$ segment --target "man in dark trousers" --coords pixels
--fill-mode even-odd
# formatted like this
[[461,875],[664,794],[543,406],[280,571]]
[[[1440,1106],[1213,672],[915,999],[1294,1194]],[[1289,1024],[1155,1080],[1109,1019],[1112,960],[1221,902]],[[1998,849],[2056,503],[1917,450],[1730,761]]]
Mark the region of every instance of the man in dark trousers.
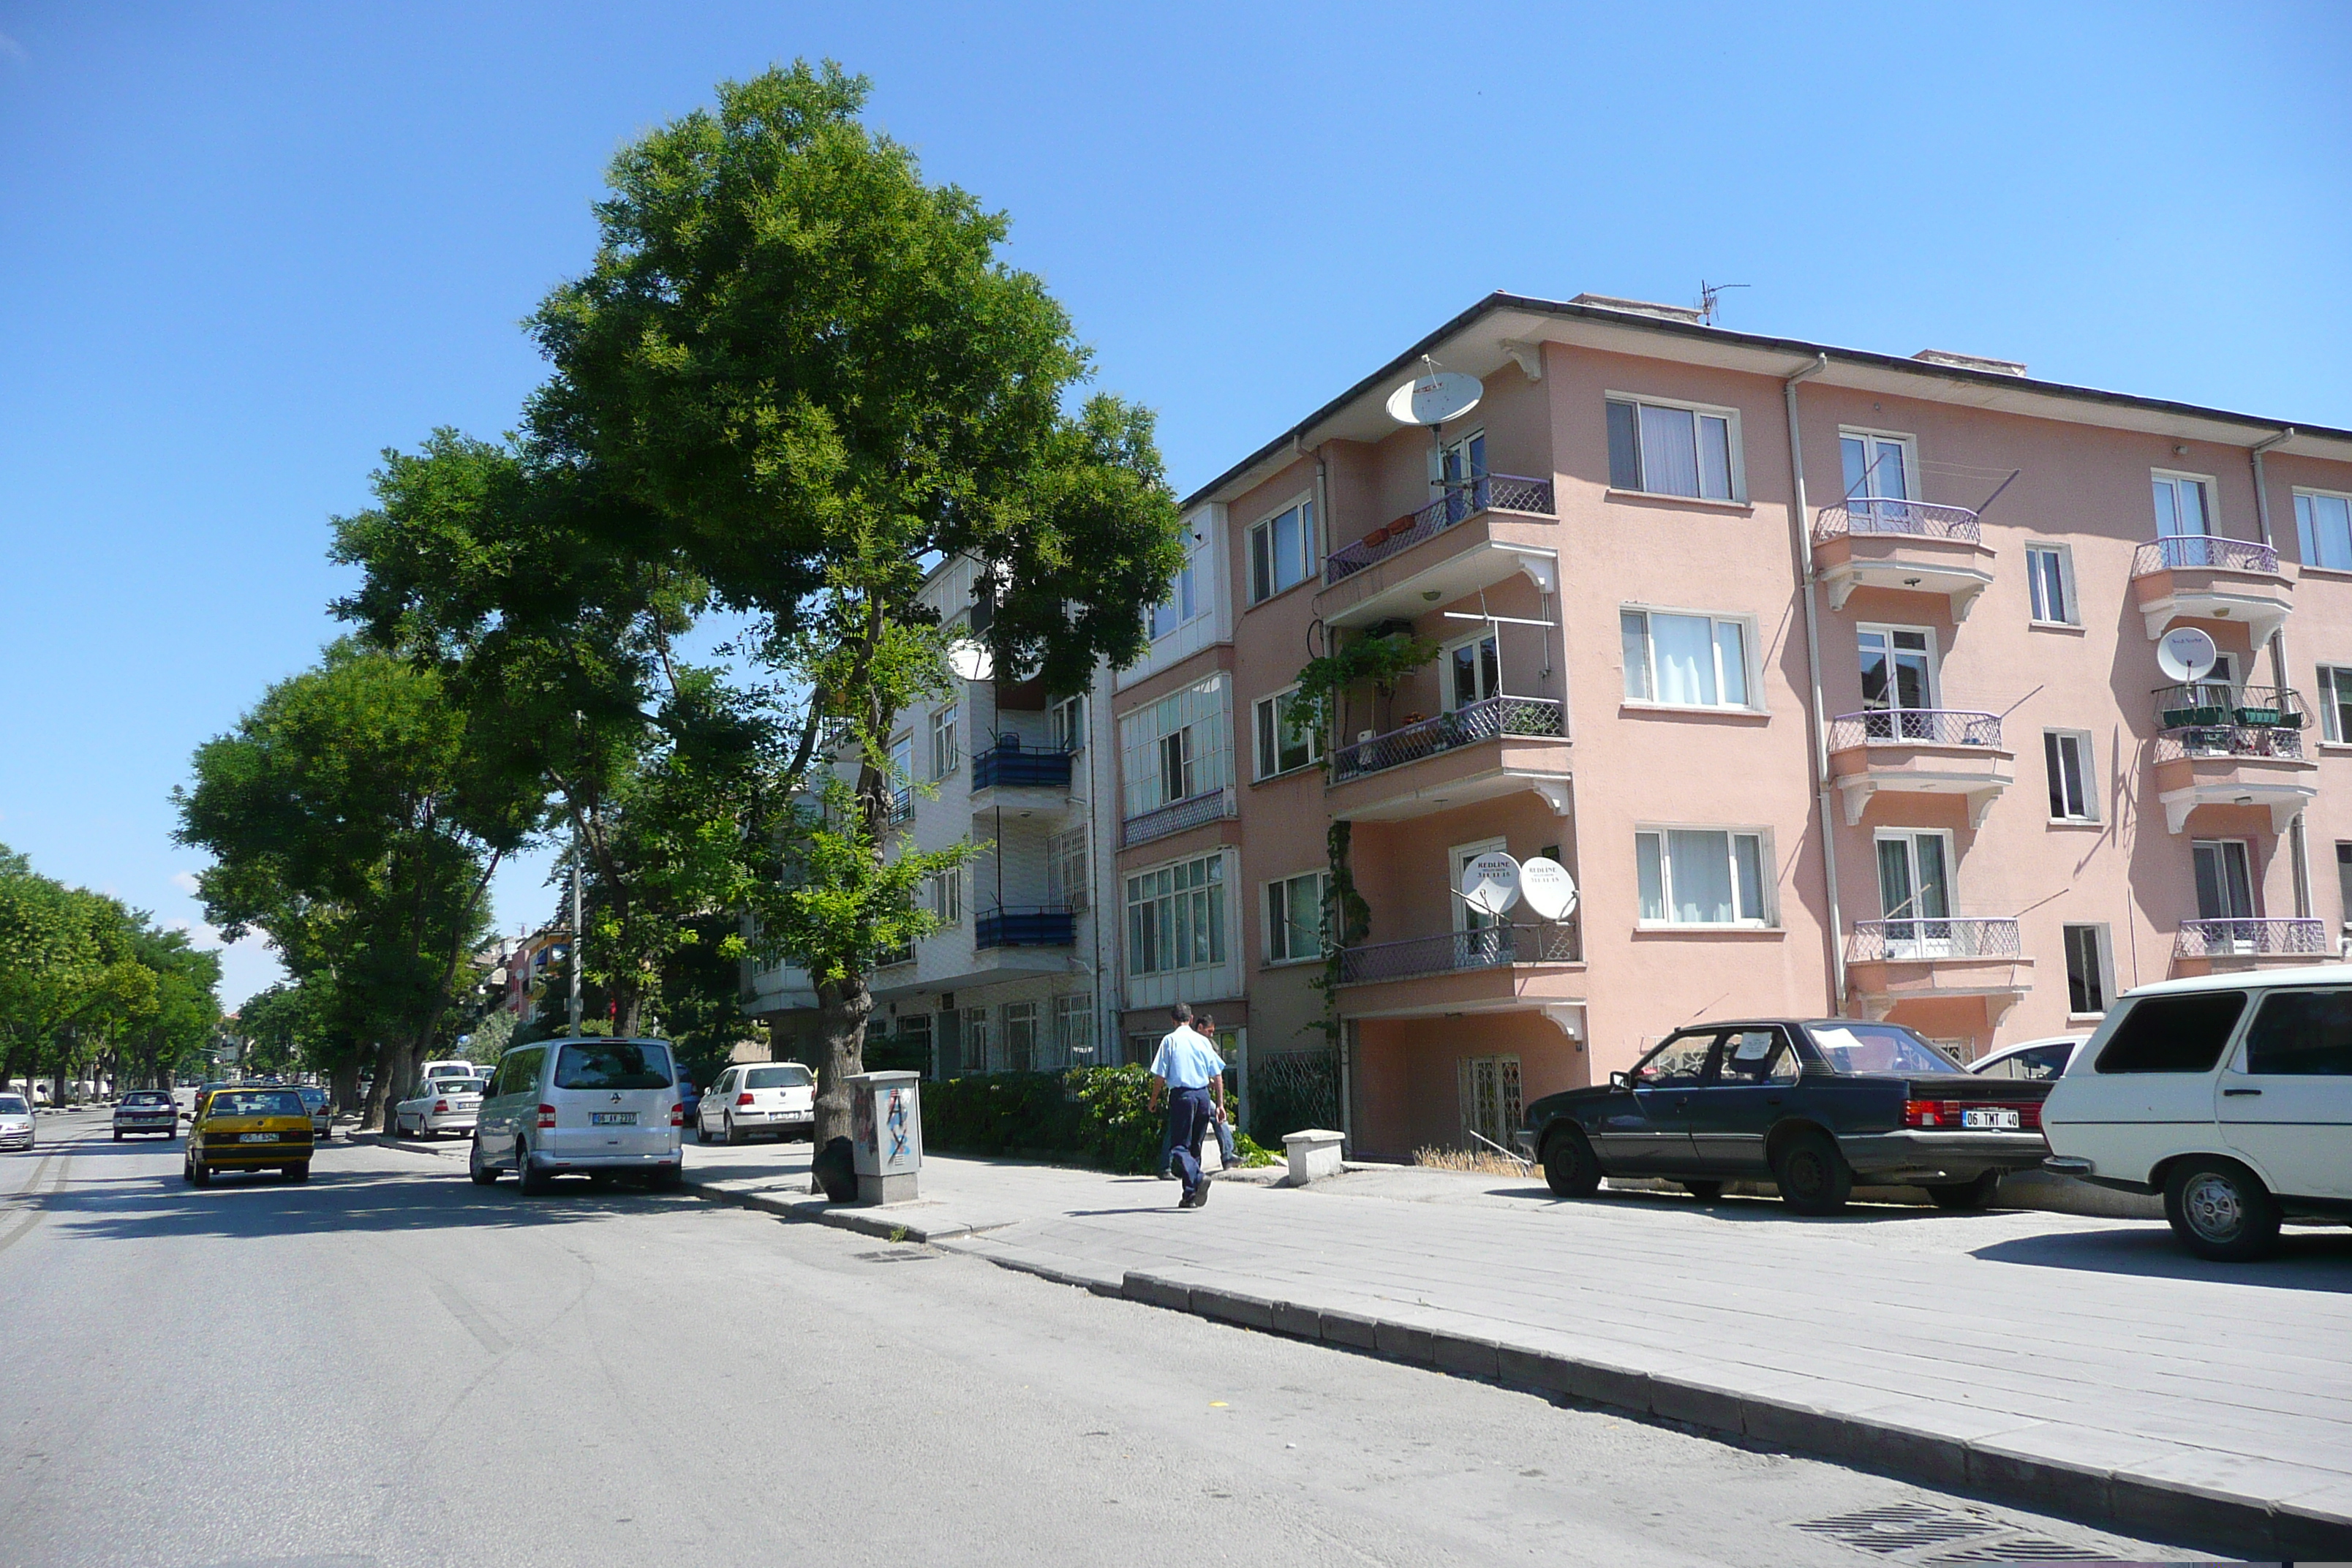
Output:
[[1168,1133],[1183,1191],[1178,1207],[1197,1209],[1206,1204],[1210,1182],[1199,1160],[1200,1144],[1222,1103],[1223,1058],[1214,1047],[1191,1027],[1192,1012],[1188,1005],[1179,1002],[1171,1010],[1173,1027],[1162,1039],[1149,1070],[1153,1079],[1150,1102],[1156,1110],[1164,1090],[1168,1100]]

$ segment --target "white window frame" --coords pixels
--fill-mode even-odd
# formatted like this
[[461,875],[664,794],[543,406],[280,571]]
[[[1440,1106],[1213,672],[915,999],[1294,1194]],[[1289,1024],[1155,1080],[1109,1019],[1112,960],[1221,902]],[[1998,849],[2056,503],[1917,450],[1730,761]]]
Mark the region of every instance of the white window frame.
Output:
[[1048,727],[1053,739],[1061,749],[1074,753],[1084,749],[1087,739],[1087,696],[1082,693],[1054,700],[1048,706]]
[[968,1075],[985,1075],[993,1070],[995,1064],[992,1048],[993,1032],[990,1009],[982,1005],[962,1008],[960,1047],[963,1074]]
[[[1643,686],[1650,695],[1637,697],[1631,693],[1633,669],[1628,668],[1623,707],[1681,711],[1766,712],[1759,701],[1758,626],[1755,616],[1647,604],[1621,604],[1621,653],[1626,630],[1625,616],[1643,616],[1643,661],[1640,672]],[[1651,616],[1662,615],[1710,621],[1709,642],[1714,654],[1716,685],[1719,699],[1727,689],[1720,627],[1727,625],[1738,628],[1742,665],[1740,675],[1747,700],[1738,703],[1718,700],[1715,704],[1671,703],[1659,700]]]
[[[1002,1050],[1007,1071],[1037,1070],[1040,1065],[1040,1047],[1044,1042],[1041,1027],[1041,1011],[1035,999],[1007,1001],[1002,1005]],[[1016,1031],[1026,1031],[1025,1062],[1015,1067],[1014,1044]]]
[[1507,922],[1507,916],[1488,916],[1473,910],[1458,894],[1463,873],[1469,862],[1486,853],[1507,853],[1507,840],[1502,837],[1495,837],[1470,842],[1448,846],[1448,896],[1453,916],[1453,930],[1457,933],[1486,929]]
[[[2024,546],[2028,574],[2030,624],[2037,626],[2079,627],[2082,623],[2070,545],[2059,542],[2030,541]],[[2040,555],[2055,557],[2059,591],[2064,601],[2063,616],[2048,616],[2043,600],[2044,579],[2037,559]]]
[[2051,814],[2048,820],[2054,824],[2095,824],[2100,821],[2093,732],[2084,731],[2049,727],[2042,731],[2045,787],[2051,782],[2047,774],[2053,759],[2062,763],[2069,742],[2073,743],[2078,761],[2079,783],[2084,808],[2083,815]]
[[1504,679],[1501,666],[1500,626],[1490,624],[1483,628],[1443,644],[1437,668],[1441,689],[1441,710],[1449,712],[1457,711],[1461,706],[1453,679],[1454,656],[1459,650],[1492,641],[1496,646],[1494,689],[1473,700],[1483,701],[1503,695]]
[[960,702],[949,702],[934,710],[929,720],[932,775],[935,780],[950,777],[960,769],[961,758],[960,741]]
[[[1221,849],[1121,873],[1122,938],[1127,947],[1129,974],[1138,976],[1194,973],[1221,966],[1227,962],[1234,938],[1226,861]],[[1207,914],[1205,933],[1195,945],[1207,945],[1210,956],[1195,961],[1158,965],[1160,941],[1154,940],[1152,952],[1141,952],[1139,909],[1165,905],[1169,919],[1155,921],[1155,939],[1164,930],[1171,961],[1178,955],[1173,952],[1176,901],[1190,899]],[[1173,885],[1177,877],[1194,867],[1209,867],[1214,869],[1181,888]],[[1147,889],[1139,899],[1139,889],[1166,873],[1172,883],[1166,893]]]
[[1051,1002],[1049,1028],[1051,1044],[1065,1065],[1082,1065],[1092,1062],[1097,1043],[1093,994],[1087,991],[1055,994]]
[[[1234,762],[1229,682],[1222,671],[1150,702],[1143,703],[1118,716],[1118,732],[1122,816],[1133,818],[1184,800],[1220,791],[1233,782]],[[1164,797],[1160,743],[1168,735],[1190,731],[1193,790],[1186,796]]]
[[1887,655],[1890,661],[1890,697],[1894,696],[1893,662],[1897,653],[1894,634],[1902,633],[1924,635],[1928,689],[1926,709],[1906,710],[1942,710],[1944,707],[1940,671],[1941,663],[1939,639],[1934,627],[1888,623],[1856,623],[1854,627],[1857,678],[1861,669],[1860,636],[1865,632],[1885,636]]
[[1076,911],[1085,910],[1090,903],[1091,861],[1088,825],[1082,823],[1073,828],[1049,836],[1046,842],[1047,902]]
[[934,874],[929,879],[930,909],[941,928],[961,927],[963,912],[963,889],[964,868],[958,867]]
[[2343,722],[2343,708],[2352,705],[2352,660],[2342,664],[2321,663],[2315,666],[2315,689],[2321,709],[2321,739],[2323,743],[2333,745],[2352,744],[2352,731],[2347,731]]
[[[1182,565],[1171,580],[1169,598],[1150,607],[1147,615],[1147,630],[1151,642],[1169,637],[1211,613],[1213,597],[1207,567],[1207,546],[1204,542],[1189,543]],[[1163,623],[1163,614],[1171,617]]]
[[1315,766],[1323,758],[1322,734],[1310,727],[1305,730],[1307,754],[1303,761],[1286,766],[1280,765],[1281,728],[1284,722],[1280,706],[1284,699],[1297,697],[1301,688],[1295,684],[1254,701],[1252,715],[1255,779],[1262,782]]
[[[2151,526],[2158,530],[2155,538],[2214,536],[2217,528],[2218,484],[2217,476],[2186,471],[2155,468],[2150,470]],[[2203,528],[2199,534],[2166,535],[2162,533],[2153,495],[2157,484],[2178,484],[2195,483],[2202,489]],[[2176,499],[2176,515],[2179,509]]]
[[[1607,403],[1629,404],[1634,406],[1636,462],[1643,468],[1643,487],[1629,490],[1616,485],[1613,471],[1611,476],[1611,488],[1622,493],[1694,500],[1718,505],[1748,505],[1740,411],[1735,407],[1710,405],[1677,398],[1615,390],[1604,390],[1604,450],[1607,443]],[[1646,488],[1648,460],[1642,448],[1639,408],[1643,405],[1687,412],[1696,416],[1722,417],[1727,421],[1727,437],[1729,493],[1727,497],[1687,496]]]
[[[1867,488],[1858,494],[1847,494],[1843,499],[1848,502],[1856,500],[1919,500],[1919,469],[1916,434],[1851,426],[1840,426],[1838,433],[1841,443],[1841,480],[1843,477],[1843,442],[1849,438],[1895,445],[1899,447],[1903,470],[1901,477],[1904,493],[1899,497],[1890,497]],[[1874,480],[1877,470],[1874,465],[1865,476],[1865,485]]]
[[[2322,564],[2317,561],[2316,509],[2310,503],[2323,500],[2346,503],[2347,515],[2352,515],[2352,494],[2313,487],[2293,487],[2292,493],[2295,513],[2300,563],[2305,570],[2315,569],[2326,572],[2352,572],[2352,560],[2343,566]],[[2352,545],[2352,539],[2347,539],[2347,545]]]
[[[1330,873],[1327,870],[1315,870],[1262,883],[1261,911],[1265,921],[1262,942],[1265,967],[1273,968],[1321,961],[1328,910]],[[1286,940],[1278,940],[1278,933],[1286,933],[1290,923],[1287,917],[1289,890],[1293,884],[1304,881],[1313,881],[1317,911],[1316,951],[1307,953],[1288,952]]]
[[[1777,868],[1771,828],[1763,826],[1713,823],[1640,822],[1635,826],[1636,878],[1636,927],[1640,930],[1707,931],[1780,929],[1777,912]],[[1675,908],[1670,834],[1676,832],[1722,833],[1726,836],[1727,868],[1730,874],[1736,914],[1732,921],[1684,921],[1672,919],[1650,919],[1641,914],[1639,883],[1643,837],[1657,839],[1663,907],[1670,913]],[[1732,840],[1744,836],[1757,841],[1758,896],[1762,907],[1752,915],[1738,910],[1739,895],[1738,857]]]
[[[1322,555],[1313,492],[1308,489],[1270,510],[1246,530],[1244,559],[1250,605],[1265,604],[1299,586],[1319,579]],[[1294,510],[1298,511],[1303,524],[1301,544],[1306,558],[1300,563],[1301,575],[1292,583],[1277,584],[1274,559],[1275,524]],[[1258,570],[1262,538],[1267,567],[1263,595]]]
[[2062,925],[2062,966],[2071,971],[2073,954],[2068,941],[2069,933],[2079,929],[2094,932],[2096,964],[2095,977],[2104,1006],[2097,1011],[2077,1012],[2073,1009],[2072,973],[2065,973],[2063,978],[2068,985],[2069,1022],[2089,1022],[2103,1018],[2115,999],[2111,932],[2108,923],[2087,921],[2063,921]]

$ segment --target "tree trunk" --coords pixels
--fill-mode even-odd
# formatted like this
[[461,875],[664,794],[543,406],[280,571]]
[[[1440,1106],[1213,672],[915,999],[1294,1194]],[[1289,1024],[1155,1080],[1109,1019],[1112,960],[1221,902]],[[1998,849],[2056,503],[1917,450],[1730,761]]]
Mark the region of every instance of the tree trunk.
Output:
[[376,1047],[373,1079],[362,1110],[360,1126],[362,1131],[382,1131],[386,1128],[389,1108],[394,1095],[405,1089],[405,1081],[395,1083],[395,1076],[401,1069],[405,1051],[389,1040],[380,1040]]
[[358,1052],[354,1050],[347,1054],[331,1073],[330,1089],[332,1105],[337,1111],[348,1113],[353,1110],[358,1098],[358,1082],[362,1065]]
[[[822,1151],[833,1137],[849,1135],[851,1125],[851,1105],[846,1079],[864,1070],[862,1057],[866,1023],[873,1007],[872,996],[862,974],[843,982],[827,982],[817,988],[819,1003],[817,1024],[820,1042],[819,1092],[814,1103],[815,1118],[812,1149]],[[813,1175],[810,1191],[819,1191]]]

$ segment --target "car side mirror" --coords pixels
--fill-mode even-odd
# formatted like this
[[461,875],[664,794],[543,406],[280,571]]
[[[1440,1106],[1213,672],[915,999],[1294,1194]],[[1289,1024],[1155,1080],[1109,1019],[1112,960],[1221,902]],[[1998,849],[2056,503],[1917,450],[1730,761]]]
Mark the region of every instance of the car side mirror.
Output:
[[1609,1079],[1610,1085],[1612,1089],[1631,1089],[1634,1080],[1630,1073],[1622,1070],[1611,1072]]

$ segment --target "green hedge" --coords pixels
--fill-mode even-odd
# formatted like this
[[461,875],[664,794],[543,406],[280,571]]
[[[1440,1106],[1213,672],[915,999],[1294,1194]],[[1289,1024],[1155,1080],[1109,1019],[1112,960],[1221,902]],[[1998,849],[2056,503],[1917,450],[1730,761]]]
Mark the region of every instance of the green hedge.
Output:
[[[925,1146],[944,1151],[1000,1155],[1016,1151],[1072,1155],[1107,1170],[1131,1174],[1150,1173],[1160,1149],[1166,1113],[1150,1109],[1150,1078],[1139,1066],[1076,1068],[1065,1073],[1005,1073],[925,1082],[921,1089]],[[1243,1163],[1265,1163],[1272,1156],[1242,1135],[1236,1146]]]

